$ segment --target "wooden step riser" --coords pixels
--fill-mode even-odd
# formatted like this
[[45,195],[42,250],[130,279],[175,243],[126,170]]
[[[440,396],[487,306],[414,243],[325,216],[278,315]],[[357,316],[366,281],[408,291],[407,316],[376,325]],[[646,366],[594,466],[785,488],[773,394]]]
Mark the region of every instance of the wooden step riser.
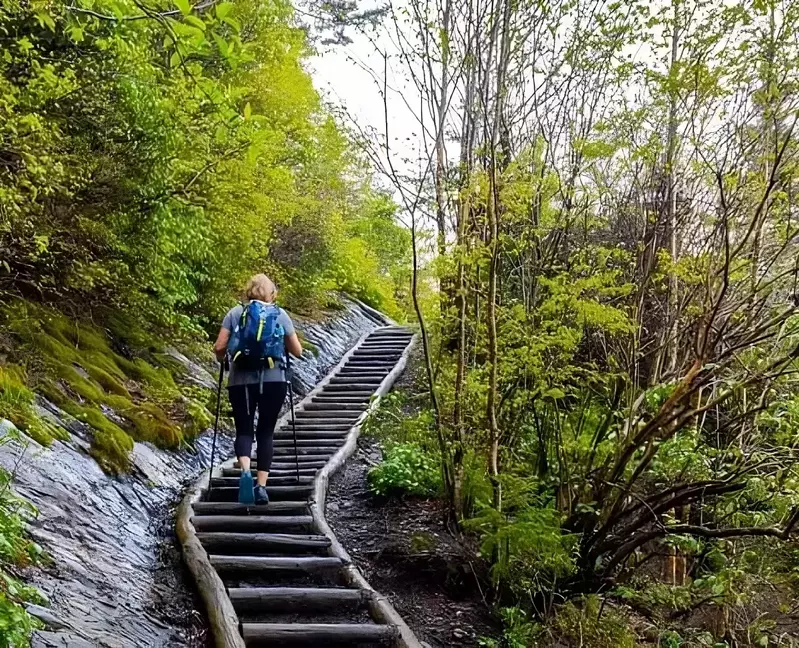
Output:
[[319,442],[316,446],[301,446],[298,444],[296,451],[292,443],[286,447],[274,447],[274,457],[290,456],[293,458],[296,454],[300,456],[311,455],[322,455],[335,453],[342,444],[332,444],[323,442]]
[[326,552],[331,544],[328,538],[322,536],[300,535],[273,533],[203,532],[196,535],[198,539],[209,554],[226,555],[236,555],[249,551],[253,553],[246,555],[262,555],[268,553],[295,555],[317,554]]
[[373,393],[376,385],[365,383],[352,383],[348,384],[330,384],[325,387],[325,393],[338,393],[340,392],[345,393],[355,391],[369,391]]
[[[270,487],[275,486],[289,486],[298,484],[296,475],[286,476],[275,476],[270,474],[269,482],[268,483]],[[212,481],[212,488],[225,487],[238,487],[239,477],[230,477],[214,478]],[[314,476],[302,476],[301,474],[299,484],[302,485],[309,485],[313,483]]]
[[341,411],[345,410],[350,411],[363,411],[369,406],[364,403],[351,403],[336,401],[332,402],[312,402],[305,405],[303,411]]
[[[331,451],[323,454],[316,454],[296,455],[300,468],[309,463],[324,462],[328,461],[335,451]],[[281,455],[274,458],[278,461],[273,461],[273,464],[279,463],[282,464],[287,464],[296,467],[295,454],[294,456],[293,449],[291,455]],[[256,456],[251,456],[251,468],[258,466]]]
[[[253,505],[243,505],[236,502],[195,502],[192,508],[195,517],[207,516],[230,515],[262,515],[264,511],[262,507]],[[295,501],[270,502],[268,510],[270,516],[283,515],[306,515],[308,511],[308,504],[307,500]]]
[[[271,468],[274,471],[285,471],[288,473],[296,468],[295,462],[281,461],[273,461]],[[315,469],[322,468],[327,462],[326,458],[325,460],[305,461],[300,461],[299,466],[301,473],[303,469]],[[257,469],[257,461],[253,460],[251,464],[251,469]],[[241,468],[237,460],[234,464],[234,468]]]
[[[309,533],[313,528],[313,519],[310,515],[296,516],[274,516],[263,514],[265,515],[235,516],[196,516],[192,518],[192,522],[197,532],[229,532],[252,533]],[[262,508],[268,511],[268,506]]]
[[[296,465],[294,468],[277,470],[273,469],[270,470],[270,480],[274,477],[292,477],[296,476]],[[242,471],[238,468],[224,468],[222,471],[222,477],[238,477]],[[301,467],[299,472],[301,476],[314,476],[318,470],[314,468],[309,468]],[[255,468],[250,471],[254,478],[257,474],[257,470]]]
[[[328,445],[333,446],[341,446],[347,435],[342,435],[338,437],[316,437],[312,438],[304,437],[297,437],[296,443],[298,447],[312,447]],[[294,438],[290,435],[278,438],[277,436],[273,441],[274,448],[294,447]]]
[[361,415],[361,411],[356,411],[344,409],[340,410],[326,408],[321,410],[300,410],[296,411],[295,422],[304,421],[308,419],[336,419],[355,420]]
[[[316,422],[316,427],[311,424],[301,426],[297,426],[297,435],[299,439],[303,435],[308,436],[312,434],[327,434],[331,436],[345,436],[347,431],[352,427],[349,423],[337,424],[331,424],[327,423],[323,425],[323,422]],[[290,425],[281,428],[275,432],[275,438],[286,438],[293,437],[293,427]]]
[[218,572],[227,574],[244,572],[248,574],[254,574],[273,571],[282,572],[295,572],[314,573],[340,569],[344,565],[340,559],[331,557],[272,557],[250,556],[230,556],[211,554],[209,558],[212,565]]
[[[312,491],[312,487],[296,486],[268,486],[267,490],[270,500],[275,501],[295,501],[309,498]],[[238,487],[216,487],[211,490],[208,496],[208,501],[221,502],[238,502]]]
[[229,588],[228,593],[237,613],[258,612],[307,612],[336,610],[347,611],[362,609],[367,605],[369,598],[365,590],[338,588],[303,588],[276,587],[272,588]]
[[353,646],[366,644],[382,644],[388,645],[396,640],[397,632],[395,627],[386,625],[352,624],[257,624],[243,623],[242,628],[242,635],[247,646]]

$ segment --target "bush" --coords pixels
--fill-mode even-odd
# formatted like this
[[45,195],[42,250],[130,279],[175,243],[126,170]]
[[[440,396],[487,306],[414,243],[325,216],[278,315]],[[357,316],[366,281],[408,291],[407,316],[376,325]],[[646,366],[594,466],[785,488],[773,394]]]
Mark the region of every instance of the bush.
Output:
[[[35,508],[16,496],[10,488],[12,476],[8,471],[0,468],[0,648],[21,648],[30,645],[29,641],[32,631],[39,626],[38,622],[27,613],[24,607],[26,603],[44,603],[43,596],[34,588],[23,584],[9,572],[15,568],[23,567],[38,562],[43,553],[39,547],[24,536],[25,519],[37,514]],[[16,431],[12,430],[0,435],[0,446],[13,441],[22,442],[23,440]]]
[[370,470],[368,477],[369,487],[374,494],[386,496],[404,493],[419,496],[435,496],[441,491],[441,474],[437,458],[426,452],[417,445],[412,443],[404,443],[391,446],[386,450],[384,460],[381,464]]

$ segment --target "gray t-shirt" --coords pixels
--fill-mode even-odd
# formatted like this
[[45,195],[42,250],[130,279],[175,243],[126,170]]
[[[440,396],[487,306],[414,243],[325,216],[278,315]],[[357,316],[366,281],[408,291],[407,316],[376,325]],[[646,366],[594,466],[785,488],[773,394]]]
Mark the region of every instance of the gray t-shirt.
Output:
[[[233,386],[253,384],[258,384],[262,382],[282,382],[286,380],[285,371],[281,368],[265,368],[261,370],[246,370],[238,369],[231,363],[228,381],[228,386]],[[222,323],[222,328],[233,332],[239,324],[243,310],[243,305],[237,305],[227,313]],[[283,326],[286,336],[293,334],[295,329],[291,319],[283,309],[279,309],[278,323]]]

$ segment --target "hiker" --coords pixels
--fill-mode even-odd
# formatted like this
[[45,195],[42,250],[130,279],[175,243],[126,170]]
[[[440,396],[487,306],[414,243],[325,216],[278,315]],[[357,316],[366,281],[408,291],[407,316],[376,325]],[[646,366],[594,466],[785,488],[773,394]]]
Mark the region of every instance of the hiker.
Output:
[[[273,455],[273,442],[274,428],[287,392],[287,352],[300,358],[302,349],[291,320],[285,311],[274,304],[277,291],[273,282],[264,274],[257,274],[250,279],[245,290],[247,302],[231,309],[224,318],[214,349],[218,360],[223,363],[228,358],[230,362],[228,389],[236,430],[235,451],[242,471],[239,486],[239,503],[266,505],[269,501],[266,486]],[[254,487],[250,469],[254,419],[257,409],[258,419],[255,435],[257,442],[257,482]]]

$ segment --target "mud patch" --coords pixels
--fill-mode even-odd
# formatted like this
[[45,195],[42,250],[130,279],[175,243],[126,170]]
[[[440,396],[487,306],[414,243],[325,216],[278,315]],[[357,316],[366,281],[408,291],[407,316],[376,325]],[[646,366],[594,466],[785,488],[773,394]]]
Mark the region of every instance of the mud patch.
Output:
[[405,499],[379,500],[370,495],[366,485],[366,473],[380,458],[380,451],[375,441],[361,438],[357,453],[330,482],[326,516],[337,537],[371,585],[388,598],[423,643],[433,648],[443,648],[451,646],[477,647],[481,637],[499,637],[499,624],[491,617],[486,564],[475,556],[474,548],[463,545],[449,534],[444,525],[441,503],[435,500]]

